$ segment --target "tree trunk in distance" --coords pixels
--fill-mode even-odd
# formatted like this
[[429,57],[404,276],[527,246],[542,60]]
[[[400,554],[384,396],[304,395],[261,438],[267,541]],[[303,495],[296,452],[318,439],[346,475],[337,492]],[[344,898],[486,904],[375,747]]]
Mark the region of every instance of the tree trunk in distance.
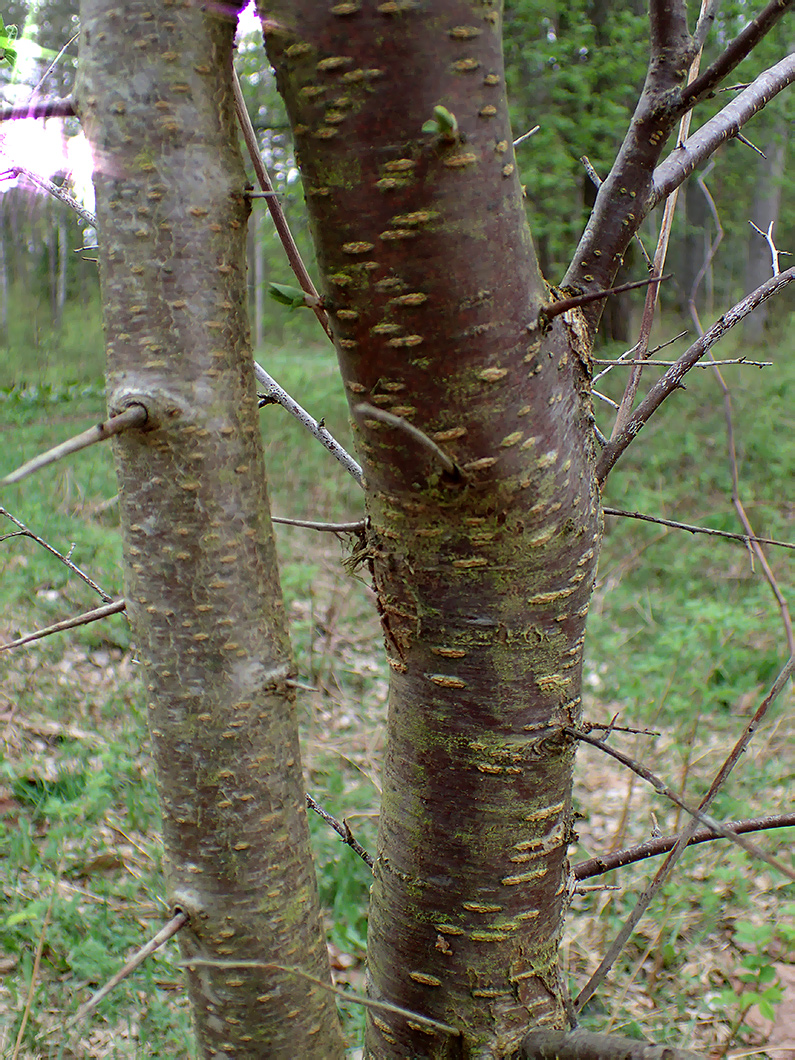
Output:
[[[144,664],[151,732],[163,813],[171,902],[191,917],[180,935],[200,1052],[204,1057],[334,1059],[344,1052],[332,994],[274,965],[293,967],[328,983],[329,968],[310,853],[293,696],[287,683],[292,667],[267,499],[246,304],[245,235],[249,209],[236,133],[230,72],[236,10],[227,7],[86,0],[81,10],[79,110],[94,153],[110,413],[139,402],[150,413],[146,427],[120,436],[116,448],[128,609]],[[257,962],[258,967],[223,966],[223,962]]]
[[[786,123],[782,121],[765,150],[766,158],[755,160],[758,176],[755,188],[751,219],[763,233],[767,231],[769,223],[774,222],[773,238],[779,217],[781,200],[781,184],[785,170],[788,131]],[[745,291],[754,290],[772,275],[772,257],[770,248],[764,237],[751,228],[748,237],[748,258],[745,282]],[[770,306],[766,301],[745,319],[744,334],[753,343],[762,342]]]
[[[368,1012],[366,1056],[380,1058],[504,1057],[517,1049],[529,1027],[566,1025],[556,953],[566,907],[566,848],[571,835],[572,744],[555,726],[578,724],[584,629],[599,542],[601,514],[594,474],[589,344],[579,309],[542,327],[537,312],[548,297],[525,221],[505,97],[499,7],[440,0],[421,7],[390,0],[375,7],[266,0],[260,7],[267,48],[293,127],[326,299],[366,477],[370,558],[391,673],[388,740],[368,943],[369,995],[453,1025],[457,1037],[388,1011]],[[412,425],[419,436],[356,408],[362,401]]]

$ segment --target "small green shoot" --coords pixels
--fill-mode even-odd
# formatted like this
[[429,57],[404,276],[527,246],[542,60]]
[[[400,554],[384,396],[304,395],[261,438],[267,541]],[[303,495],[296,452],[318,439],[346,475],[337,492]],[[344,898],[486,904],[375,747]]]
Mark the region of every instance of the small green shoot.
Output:
[[458,124],[455,115],[442,105],[438,105],[433,108],[434,117],[423,124],[422,131],[427,134],[433,134],[448,142],[454,142],[460,139]]
[[314,308],[321,305],[321,300],[294,286],[276,283],[269,283],[269,294],[272,299],[281,304],[288,306],[291,311],[300,308]]

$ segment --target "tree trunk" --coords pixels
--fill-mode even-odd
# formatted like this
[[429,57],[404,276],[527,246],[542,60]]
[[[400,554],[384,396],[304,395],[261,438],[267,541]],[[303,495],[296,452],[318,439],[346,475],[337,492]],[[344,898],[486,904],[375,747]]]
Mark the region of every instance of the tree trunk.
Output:
[[391,673],[388,744],[368,942],[369,995],[452,1025],[456,1036],[392,1012],[369,1013],[367,1053],[370,1057],[502,1057],[517,1049],[528,1028],[566,1024],[556,953],[567,903],[566,850],[571,834],[572,744],[559,727],[578,723],[583,635],[599,542],[600,508],[593,472],[589,349],[579,310],[543,326],[538,310],[548,297],[524,218],[504,91],[499,9],[442,0],[424,8],[389,2],[372,9],[299,0],[262,11],[266,43],[293,126],[326,297],[367,481],[369,553]]
[[[773,222],[773,237],[775,241],[776,227],[779,217],[781,198],[781,185],[785,170],[787,143],[787,124],[782,121],[766,147],[764,159],[756,159],[757,176],[751,218],[762,232],[767,232],[768,226]],[[750,230],[748,238],[748,257],[744,290],[753,290],[770,277],[773,271],[771,249],[764,237],[754,230]],[[747,317],[744,330],[746,337],[753,343],[761,343],[769,313],[769,305],[764,303]]]
[[230,8],[85,0],[81,14],[79,110],[94,153],[110,412],[140,403],[150,416],[144,429],[122,434],[116,448],[128,608],[144,667],[163,814],[171,901],[191,918],[180,935],[200,1050],[203,1056],[334,1058],[342,1055],[342,1044],[332,995],[285,968],[328,982],[329,971],[310,854],[293,697],[288,682],[293,675],[267,500],[246,305],[245,236],[249,207],[235,129],[230,70],[236,12]]

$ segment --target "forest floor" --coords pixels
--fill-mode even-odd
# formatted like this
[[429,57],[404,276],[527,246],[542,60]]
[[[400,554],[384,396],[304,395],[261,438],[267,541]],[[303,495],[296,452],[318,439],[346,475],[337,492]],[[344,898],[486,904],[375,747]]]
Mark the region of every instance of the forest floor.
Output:
[[[170,941],[122,983],[88,1018],[69,1029],[65,1023],[168,919],[156,792],[138,666],[126,619],[118,616],[0,655],[0,1057],[191,1057],[193,1053],[177,945]],[[701,537],[625,518],[609,518],[591,614],[585,673],[587,719],[644,731],[614,735],[614,742],[695,802],[701,796],[787,658],[780,610],[758,566],[741,543]],[[696,1049],[705,1056],[795,1058],[795,888],[772,869],[722,841],[688,850],[583,1017],[584,1026]],[[305,529],[277,527],[282,579],[301,687],[298,696],[308,792],[374,850],[386,713],[387,677],[370,587],[342,567],[351,541]],[[647,430],[610,478],[603,501],[614,507],[736,532],[719,389],[704,371]],[[93,577],[109,594],[123,594],[111,454],[96,446],[2,494],[2,507]],[[795,373],[782,348],[775,368],[730,368],[743,500],[758,535],[781,539],[793,536],[791,481],[795,443],[790,402]],[[680,829],[682,814],[626,769],[590,747],[577,755],[577,840],[570,852],[571,864]],[[274,515],[347,521],[363,514],[356,486],[279,407],[261,411]],[[0,516],[0,643],[98,605],[98,597],[50,554]],[[102,418],[102,387],[76,370],[74,379],[30,379],[0,395],[0,474]],[[334,973],[340,986],[362,991],[369,870],[320,819],[310,821]],[[776,703],[711,811],[721,820],[790,811],[795,762],[795,721],[791,688]],[[583,987],[660,861],[654,858],[587,881],[570,911],[562,953],[572,990]],[[287,349],[269,357],[266,368],[341,439],[348,437],[345,407],[333,363],[326,351]],[[791,552],[770,548],[766,553],[784,596],[794,597]],[[793,830],[754,835],[762,848],[793,865]],[[354,1057],[362,1028],[361,1008],[345,1004],[344,1015]]]

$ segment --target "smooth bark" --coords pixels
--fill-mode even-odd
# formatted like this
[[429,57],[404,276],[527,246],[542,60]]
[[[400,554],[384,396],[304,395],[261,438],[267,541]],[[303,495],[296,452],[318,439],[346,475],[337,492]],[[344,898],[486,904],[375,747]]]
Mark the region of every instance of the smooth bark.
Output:
[[81,11],[79,110],[94,153],[110,413],[138,403],[149,412],[145,427],[128,430],[115,442],[128,609],[145,670],[152,740],[161,798],[171,903],[190,917],[180,934],[200,1051],[203,1056],[334,1058],[343,1052],[333,997],[321,987],[330,978],[308,838],[291,678],[293,674],[268,507],[246,307],[245,237],[249,208],[235,126],[231,74],[234,11],[225,7],[87,0]]
[[[420,6],[388,2],[372,10],[343,2],[330,8],[302,0],[263,9],[266,44],[293,125],[329,313],[365,472],[369,555],[391,672],[388,742],[368,943],[369,995],[453,1025],[456,1038],[383,1010],[368,1019],[367,1055],[374,1057],[504,1056],[517,1049],[528,1027],[566,1024],[556,954],[566,903],[566,848],[571,832],[572,744],[547,726],[579,716],[583,633],[602,521],[593,474],[589,352],[579,309],[542,328],[537,311],[548,298],[525,222],[505,101],[499,9],[452,2]],[[393,417],[375,417],[359,405],[376,406]]]

